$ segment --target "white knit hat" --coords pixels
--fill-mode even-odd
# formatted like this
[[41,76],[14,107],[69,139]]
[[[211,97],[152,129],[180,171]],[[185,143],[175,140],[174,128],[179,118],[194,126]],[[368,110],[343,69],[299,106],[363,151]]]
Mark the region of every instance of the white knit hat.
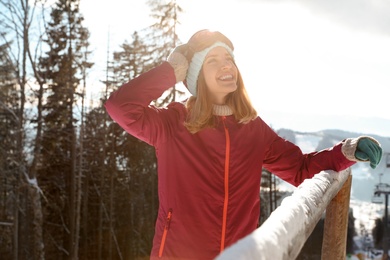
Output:
[[220,41],[218,41],[206,48],[201,51],[194,53],[194,54],[188,68],[186,80],[186,84],[189,91],[193,96],[196,96],[197,92],[197,83],[200,71],[202,67],[204,61],[209,51],[216,47],[223,47],[228,51],[230,55],[234,58],[233,51],[228,45]]

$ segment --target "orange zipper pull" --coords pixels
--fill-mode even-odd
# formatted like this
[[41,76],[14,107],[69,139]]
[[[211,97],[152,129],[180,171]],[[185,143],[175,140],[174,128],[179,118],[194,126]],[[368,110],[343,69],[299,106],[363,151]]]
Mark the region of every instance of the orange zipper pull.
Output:
[[172,209],[169,209],[167,217],[167,221],[165,227],[166,231],[167,230],[169,229],[172,215]]
[[167,235],[169,229],[172,216],[172,209],[169,209],[167,216],[165,225],[164,229],[160,246],[159,251],[159,257],[162,257],[163,251],[164,251],[165,243]]

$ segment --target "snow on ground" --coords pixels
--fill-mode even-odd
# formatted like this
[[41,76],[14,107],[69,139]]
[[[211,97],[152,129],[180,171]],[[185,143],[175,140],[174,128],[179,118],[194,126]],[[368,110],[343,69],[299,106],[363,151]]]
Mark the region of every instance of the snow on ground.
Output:
[[[383,204],[377,204],[375,203],[356,200],[351,200],[350,203],[350,207],[352,208],[354,217],[355,217],[355,223],[356,231],[362,233],[361,231],[362,227],[364,227],[366,231],[370,234],[375,225],[375,220],[382,217],[383,215],[383,210],[384,208]],[[361,234],[359,235],[363,235],[365,234]]]

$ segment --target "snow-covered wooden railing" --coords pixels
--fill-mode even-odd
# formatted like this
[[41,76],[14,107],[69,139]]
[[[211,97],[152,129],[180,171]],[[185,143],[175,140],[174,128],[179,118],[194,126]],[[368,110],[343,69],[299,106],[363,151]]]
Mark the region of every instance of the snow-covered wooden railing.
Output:
[[350,193],[352,177],[351,176],[351,170],[347,169],[338,173],[329,171],[320,173],[316,175],[311,179],[306,180],[295,190],[291,196],[285,198],[281,204],[259,228],[249,235],[226,249],[216,258],[217,260],[238,259],[246,260],[251,259],[277,260],[294,259],[298,256],[304,244],[312,232],[318,222],[326,210],[324,233],[322,251],[322,259],[345,259],[346,255],[346,243],[348,219]]

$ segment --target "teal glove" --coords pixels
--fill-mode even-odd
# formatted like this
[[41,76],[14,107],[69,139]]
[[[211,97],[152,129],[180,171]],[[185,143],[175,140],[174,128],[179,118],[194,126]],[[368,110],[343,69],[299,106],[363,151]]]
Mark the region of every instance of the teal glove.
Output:
[[356,149],[355,156],[358,160],[365,161],[369,161],[370,163],[371,168],[375,169],[376,167],[379,163],[382,157],[382,149],[380,145],[378,143],[371,139],[366,137],[362,137],[359,141]]

